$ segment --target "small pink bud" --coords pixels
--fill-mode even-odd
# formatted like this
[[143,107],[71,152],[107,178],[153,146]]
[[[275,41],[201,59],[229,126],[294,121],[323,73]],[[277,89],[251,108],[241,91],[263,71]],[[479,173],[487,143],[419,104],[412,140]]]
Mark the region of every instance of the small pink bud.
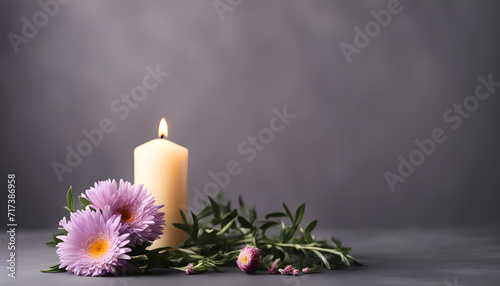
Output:
[[309,267],[305,267],[307,268],[303,268],[302,271],[305,275],[306,274],[309,272]]
[[278,265],[278,264],[280,260],[279,258],[275,260],[272,264],[268,271],[269,274],[275,274],[277,273]]
[[193,269],[194,265],[191,263],[190,262],[187,266],[186,273],[188,275],[194,274],[196,272]]
[[292,274],[293,270],[293,266],[291,265],[287,265],[284,269],[285,273],[288,274]]

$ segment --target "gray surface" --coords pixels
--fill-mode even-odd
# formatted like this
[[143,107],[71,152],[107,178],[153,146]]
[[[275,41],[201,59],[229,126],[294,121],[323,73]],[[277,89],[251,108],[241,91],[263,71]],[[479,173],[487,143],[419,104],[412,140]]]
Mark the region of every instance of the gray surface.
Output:
[[[232,178],[225,192],[235,200],[240,192],[262,213],[279,210],[282,199],[294,207],[307,200],[306,218],[327,217],[322,227],[385,226],[440,226],[499,222],[500,178],[498,174],[500,158],[500,89],[454,131],[441,118],[444,111],[473,93],[479,75],[493,74],[495,81],[500,79],[500,1],[400,1],[404,8],[348,65],[339,47],[342,42],[353,44],[355,26],[362,27],[373,19],[369,12],[386,9],[389,0],[367,1],[272,1],[246,0],[219,20],[212,0],[146,1],[121,0],[93,1],[73,1],[60,7],[59,13],[15,54],[6,36],[9,32],[20,33],[24,17],[31,18],[40,8],[37,1],[1,0],[0,5],[0,180],[9,171],[17,172],[20,204],[17,217],[24,227],[50,227],[64,215],[63,205],[67,188],[72,184],[75,191],[83,191],[101,179],[133,179],[133,148],[156,137],[159,119],[164,116],[169,123],[171,140],[189,149],[189,190],[191,198],[211,180],[209,173],[223,170],[229,160],[237,160],[243,167],[242,173]],[[383,176],[385,170],[396,171],[399,155],[407,156],[415,147],[414,140],[428,138],[435,127],[445,128],[450,137],[392,194]],[[107,116],[117,126],[60,184],[51,167],[52,161],[65,161],[66,145],[74,148],[84,137],[81,131],[94,129]],[[112,102],[141,82],[147,66],[158,64],[171,75],[123,120],[109,108]],[[273,109],[284,107],[298,116],[250,163],[236,150],[239,144],[269,125]],[[4,213],[6,195],[0,195],[0,213]]]
[[[298,277],[275,275],[269,275],[262,271],[255,275],[248,275],[241,272],[236,266],[223,268],[224,273],[210,272],[206,274],[188,276],[181,272],[170,270],[154,271],[148,275],[139,277],[79,277],[68,273],[46,274],[40,273],[38,269],[44,269],[57,262],[57,256],[52,248],[47,247],[42,243],[50,236],[48,231],[28,231],[19,233],[19,256],[18,278],[14,281],[3,276],[0,279],[0,284],[17,285],[92,285],[115,286],[150,285],[414,285],[475,286],[500,284],[500,228],[496,226],[492,227],[449,229],[364,230],[356,231],[335,231],[336,236],[342,238],[345,244],[354,247],[353,254],[366,266],[332,271],[324,270],[320,273]],[[1,260],[5,258],[5,236],[1,235]],[[326,232],[319,232],[319,236],[328,234]],[[456,278],[459,284],[453,284]],[[446,279],[452,284],[447,285]]]

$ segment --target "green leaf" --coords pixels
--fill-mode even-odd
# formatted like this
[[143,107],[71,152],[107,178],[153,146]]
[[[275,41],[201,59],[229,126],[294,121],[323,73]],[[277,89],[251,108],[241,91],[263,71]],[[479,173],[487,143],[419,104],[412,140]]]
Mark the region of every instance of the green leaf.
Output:
[[137,269],[142,273],[144,273],[149,264],[149,260],[147,256],[148,255],[141,254],[143,255],[138,255],[131,258],[131,263],[136,266]]
[[294,223],[295,225],[299,226],[302,219],[304,215],[305,209],[305,203],[303,203],[297,208]]
[[46,245],[53,247],[55,247],[58,243],[62,242],[62,240],[55,238],[54,238],[51,240],[46,242]]
[[195,265],[193,268],[194,271],[199,272],[205,272],[207,271],[207,267],[203,264],[202,263]]
[[216,192],[216,197],[217,201],[222,202],[224,198],[223,193],[221,189],[218,189],[217,194]]
[[245,207],[245,205],[241,194],[239,194],[238,199],[239,207],[242,209],[246,208]]
[[223,227],[232,220],[237,217],[238,213],[237,210],[234,210],[228,214],[222,219],[221,226]]
[[198,231],[198,220],[196,216],[192,211],[191,213],[193,220],[192,230],[191,237],[194,241],[195,240],[197,239]]
[[217,231],[217,235],[221,235],[227,231],[231,226],[234,222],[235,218],[233,218],[230,222],[225,225],[218,233]]
[[231,205],[231,201],[228,201],[224,208],[224,212],[227,213],[229,213],[230,212],[232,208]]
[[306,227],[304,231],[304,233],[309,233],[309,234],[313,231],[317,224],[318,220],[313,220],[315,221],[310,222]]
[[173,222],[173,226],[185,232],[189,235],[191,236],[193,230],[192,226],[188,224],[174,223]]
[[337,248],[341,248],[342,247],[342,243],[341,240],[334,237],[331,237],[331,239],[335,244],[337,247]]
[[52,234],[52,240],[46,242],[46,245],[53,247],[54,247],[59,243],[63,241],[59,239],[56,237],[60,235],[65,235],[68,233],[64,230],[57,234]]
[[184,223],[184,224],[188,224],[187,218],[186,217],[182,209],[179,209],[180,214]]
[[341,247],[341,249],[340,249],[343,254],[345,255],[351,252],[352,250],[352,248],[350,247]]
[[359,266],[363,265],[355,259],[355,258],[350,255],[346,255],[347,258],[353,261],[356,265],[361,265]]
[[286,231],[287,233],[287,228],[285,226],[284,222],[281,222],[280,234],[280,238],[281,242],[283,242],[285,237]]
[[46,242],[45,243],[45,244],[51,247],[55,247],[58,243],[53,240],[51,240]]
[[331,269],[331,267],[328,261],[324,255],[318,251],[316,250],[312,250],[316,255],[317,256],[321,259],[323,263],[327,268],[327,269]]
[[282,212],[272,212],[274,213],[267,214],[265,217],[265,219],[268,219],[274,217],[285,217],[288,215]]
[[316,219],[308,224],[303,232],[304,233],[304,237],[306,241],[306,243],[313,243],[314,241],[314,239],[311,233],[316,226],[316,225],[318,221]]
[[48,267],[51,269],[47,270],[41,270],[41,272],[46,273],[55,273],[66,272],[66,269],[64,268],[60,269],[60,264],[58,264],[56,265]]
[[206,206],[197,216],[198,220],[200,220],[213,214],[211,206]]
[[342,263],[346,266],[350,266],[350,264],[347,258],[342,253],[340,256]]
[[275,221],[270,221],[268,222],[267,222],[260,226],[260,228],[262,231],[262,235],[265,236],[265,232],[271,227],[275,225],[279,225],[279,222]]
[[[134,246],[131,252],[130,252],[126,254],[132,257],[132,256],[136,256],[144,254],[146,251],[147,253],[146,248],[150,246],[153,243],[147,242],[145,242],[140,245],[138,245]],[[155,250],[156,252],[156,249]]]
[[252,232],[252,245],[255,247],[257,247],[257,235],[259,230],[258,228],[256,229]]
[[257,217],[256,211],[254,206],[253,208],[250,209],[250,223],[252,223],[252,225],[255,221]]
[[298,225],[292,225],[286,232],[283,238],[282,239],[282,243],[285,243],[292,239],[295,235],[298,229]]
[[218,203],[210,197],[208,197],[212,207],[213,213],[216,219],[220,219],[220,207]]
[[64,269],[51,269],[47,270],[40,270],[40,272],[47,273],[59,273],[66,272],[66,270]]
[[215,271],[216,272],[222,273],[222,269],[221,271],[215,264],[211,266],[211,269]]
[[251,223],[243,217],[242,216],[238,216],[238,220],[242,227],[252,229],[253,227]]
[[283,201],[283,208],[284,208],[286,213],[290,219],[293,225],[294,223],[294,218],[292,214],[286,204]]
[[322,268],[322,264],[317,264],[319,265],[315,265],[311,267],[310,266],[308,273],[315,273],[320,269]]
[[72,188],[72,186],[70,186],[67,193],[67,208],[70,212],[74,212],[74,198]]
[[83,209],[85,209],[87,206],[93,204],[90,201],[80,196],[78,198],[81,204]]

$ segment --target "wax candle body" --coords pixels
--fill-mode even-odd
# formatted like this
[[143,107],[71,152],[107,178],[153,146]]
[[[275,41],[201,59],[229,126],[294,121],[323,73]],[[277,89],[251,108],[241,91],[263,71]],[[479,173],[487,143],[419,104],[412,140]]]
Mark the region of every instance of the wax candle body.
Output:
[[164,234],[152,244],[152,248],[170,246],[175,247],[187,238],[187,234],[173,226],[172,223],[182,223],[182,218],[179,211],[180,208],[187,214],[188,197],[187,192],[188,156],[188,149],[174,143],[165,139],[154,139],[135,148],[134,153],[134,184],[143,184],[156,199],[156,204],[160,204],[165,206],[161,209],[165,214],[165,223]]

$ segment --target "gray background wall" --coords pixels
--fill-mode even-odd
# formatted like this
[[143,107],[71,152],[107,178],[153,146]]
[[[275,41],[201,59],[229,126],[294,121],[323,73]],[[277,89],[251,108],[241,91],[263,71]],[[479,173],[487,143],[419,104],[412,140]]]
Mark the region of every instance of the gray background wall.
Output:
[[[499,90],[483,103],[456,131],[442,120],[443,112],[473,93],[480,75],[493,74],[493,79],[500,80],[499,2],[492,1],[401,1],[403,10],[364,48],[347,63],[338,44],[342,42],[353,44],[355,26],[362,27],[372,19],[371,10],[387,9],[387,1],[244,1],[220,19],[211,1],[73,1],[60,7],[60,11],[15,53],[6,34],[12,32],[21,35],[22,17],[30,19],[41,9],[36,1],[1,1],[0,80],[1,85],[0,126],[1,174],[5,177],[11,170],[17,174],[17,219],[21,227],[55,227],[64,210],[66,189],[72,184],[76,192],[84,191],[96,181],[109,178],[133,180],[133,148],[156,137],[159,119],[164,116],[170,125],[170,140],[189,148],[189,196],[212,180],[208,172],[223,170],[229,160],[238,160],[243,168],[241,174],[232,178],[225,192],[233,200],[240,193],[261,212],[276,211],[284,200],[294,208],[303,201],[307,202],[306,219],[320,218],[320,227],[409,226],[445,226],[499,223],[499,151],[500,135]],[[407,156],[415,147],[413,140],[427,138],[436,127],[445,129],[448,139],[392,193],[383,176],[385,171],[396,171],[399,155]],[[81,131],[96,128],[102,118],[110,118],[116,128],[60,183],[50,164],[55,161],[64,163],[67,144],[73,148],[84,138]],[[122,120],[109,108],[112,102],[141,82],[147,66],[157,66],[171,74]],[[237,150],[239,144],[269,125],[273,108],[283,109],[298,116],[249,163]],[[4,210],[6,197],[4,191],[0,202]]]

